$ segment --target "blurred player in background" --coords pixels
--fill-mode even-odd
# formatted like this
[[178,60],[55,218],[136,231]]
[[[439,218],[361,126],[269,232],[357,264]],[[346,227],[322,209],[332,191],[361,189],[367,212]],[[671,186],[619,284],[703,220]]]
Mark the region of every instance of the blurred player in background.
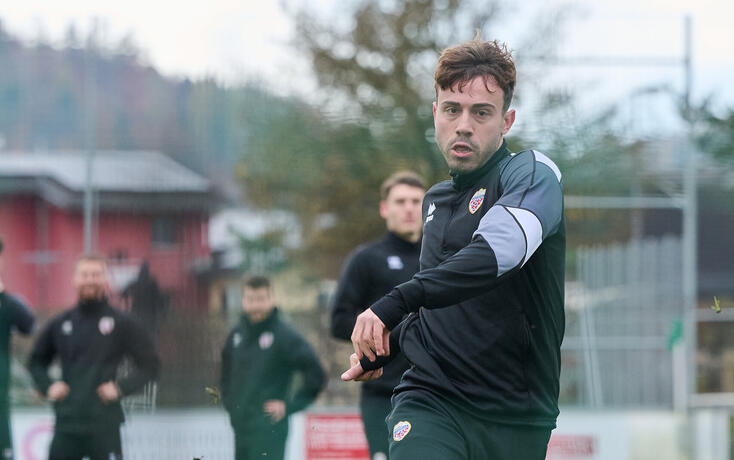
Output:
[[[406,171],[393,174],[384,181],[380,190],[381,200],[379,210],[388,230],[382,239],[359,247],[350,255],[342,273],[335,297],[331,320],[331,332],[334,337],[346,340],[350,339],[358,315],[397,285],[410,280],[419,269],[420,241],[422,229],[421,206],[425,192],[424,180],[415,173]],[[391,409],[390,399],[394,388],[409,365],[406,359],[401,355],[386,365],[382,378],[364,383],[361,389],[360,408],[372,460],[382,460],[388,457],[388,432],[384,422]]]
[[[75,307],[53,318],[38,337],[30,357],[29,366],[36,388],[52,402],[56,418],[54,434],[49,453],[49,460],[80,460],[86,457],[92,460],[116,460],[122,458],[120,425],[125,420],[119,399],[140,389],[148,382],[157,377],[159,362],[151,339],[141,325],[127,314],[110,306],[107,301],[106,263],[102,257],[85,255],[77,260],[72,281],[78,293],[78,302]],[[118,368],[126,356],[134,363],[132,372],[124,378],[117,379]],[[48,373],[49,366],[57,356],[60,361],[62,374],[60,380],[52,381]]]
[[[221,393],[224,405],[229,414],[235,437],[236,460],[253,460],[260,459],[283,460],[288,430],[288,416],[301,410],[313,402],[325,384],[325,374],[316,355],[308,342],[281,318],[281,314],[276,306],[269,278],[254,275],[243,282],[243,314],[240,322],[229,334],[222,352]],[[295,380],[300,374],[297,387],[293,388]]]
[[543,460],[558,413],[560,362],[564,325],[565,230],[561,173],[550,159],[534,149],[512,154],[503,139],[515,121],[515,111],[509,108],[516,80],[514,61],[504,45],[476,39],[442,52],[435,73],[436,100],[433,105],[436,141],[449,167],[451,179],[435,185],[426,194],[423,206],[423,244],[420,258],[421,270],[409,281],[398,286],[359,316],[352,337],[355,353],[350,359],[352,366],[341,378],[365,380],[378,376],[385,356],[403,352],[412,365],[396,388],[388,424],[391,429],[390,460],[440,459],[445,460]]
[[13,329],[23,334],[29,334],[33,328],[34,317],[27,307],[17,298],[7,293],[2,279],[3,261],[3,242],[0,238],[0,456],[4,459],[13,459],[12,439],[9,420],[9,400],[8,396],[10,383],[10,368],[11,356],[10,335]]

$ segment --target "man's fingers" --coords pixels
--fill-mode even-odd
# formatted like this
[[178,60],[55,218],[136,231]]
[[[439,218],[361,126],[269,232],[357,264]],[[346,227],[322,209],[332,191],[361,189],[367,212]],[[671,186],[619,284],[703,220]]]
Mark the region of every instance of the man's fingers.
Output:
[[363,354],[360,348],[361,333],[363,329],[363,324],[361,320],[360,322],[360,317],[358,317],[352,334],[351,339],[355,353],[360,360],[363,356]]
[[351,367],[340,376],[343,381],[348,381],[353,380],[360,376],[364,371],[358,361],[356,364]]
[[376,358],[372,345],[368,342],[363,340],[358,344],[363,356],[367,357],[367,358],[370,362],[374,362]]
[[390,349],[389,336],[390,332],[386,330],[385,329],[383,333],[382,340],[383,348],[385,352],[385,356],[389,356],[390,354]]
[[383,344],[383,333],[384,329],[381,323],[377,320],[373,320],[372,329],[372,341],[375,347],[378,356],[384,356],[385,352]]

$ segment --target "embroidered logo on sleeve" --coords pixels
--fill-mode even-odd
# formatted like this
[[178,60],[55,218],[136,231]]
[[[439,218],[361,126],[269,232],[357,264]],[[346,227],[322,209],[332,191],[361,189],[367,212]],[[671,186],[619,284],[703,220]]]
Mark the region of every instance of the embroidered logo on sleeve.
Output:
[[73,330],[73,326],[71,320],[67,320],[63,322],[61,326],[61,330],[63,335],[71,335],[71,334]]
[[403,262],[399,256],[396,255],[392,255],[387,257],[387,264],[390,269],[395,270],[400,270],[404,268],[404,266]]
[[402,440],[407,436],[410,431],[412,427],[410,422],[406,421],[400,421],[396,423],[393,429],[393,439],[398,442]]
[[109,316],[105,316],[99,319],[98,327],[102,335],[108,335],[114,330],[115,324],[114,318]]
[[485,196],[486,192],[486,188],[482,188],[477,190],[471,199],[469,203],[469,213],[473,214],[480,208],[483,203]]
[[234,333],[232,339],[233,347],[238,347],[242,340],[242,335],[239,333]]

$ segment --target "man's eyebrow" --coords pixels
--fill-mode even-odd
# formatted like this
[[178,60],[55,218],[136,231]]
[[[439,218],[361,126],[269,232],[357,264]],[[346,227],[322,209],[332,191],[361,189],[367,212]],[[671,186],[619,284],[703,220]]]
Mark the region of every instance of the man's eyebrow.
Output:
[[[496,106],[491,103],[488,102],[484,103],[477,103],[472,105],[471,107],[472,109],[476,109],[487,108],[496,109]],[[460,106],[461,104],[457,102],[448,100],[450,101],[444,101],[439,104],[442,106]]]

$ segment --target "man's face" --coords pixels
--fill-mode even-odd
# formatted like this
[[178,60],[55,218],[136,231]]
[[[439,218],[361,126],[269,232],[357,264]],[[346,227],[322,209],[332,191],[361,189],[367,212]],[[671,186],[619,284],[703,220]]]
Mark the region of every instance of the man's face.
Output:
[[473,79],[459,92],[456,85],[445,90],[439,89],[433,108],[436,142],[444,157],[451,172],[460,174],[470,172],[482,166],[501,145],[505,134],[510,130],[515,118],[514,109],[503,113],[503,103],[504,93],[492,76],[485,79],[481,75]]
[[386,225],[389,230],[401,236],[406,237],[419,234],[422,229],[421,206],[425,192],[422,188],[404,184],[398,184],[391,187],[386,199],[380,202],[380,215],[386,221]]
[[78,294],[79,300],[83,301],[88,300],[98,300],[104,297],[108,283],[107,282],[105,266],[102,262],[90,260],[82,260],[77,263],[74,274],[73,282]]
[[250,319],[251,322],[256,323],[266,319],[274,307],[274,298],[269,287],[256,288],[246,287],[243,292],[242,303],[243,309]]

